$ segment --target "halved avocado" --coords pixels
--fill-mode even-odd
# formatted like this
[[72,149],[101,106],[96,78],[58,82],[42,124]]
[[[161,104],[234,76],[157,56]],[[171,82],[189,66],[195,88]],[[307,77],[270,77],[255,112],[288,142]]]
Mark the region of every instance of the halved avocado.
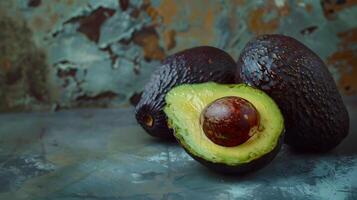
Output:
[[[261,90],[255,89],[245,84],[227,85],[210,82],[209,83],[180,85],[169,91],[165,98],[166,104],[164,111],[168,117],[169,126],[174,129],[174,135],[185,150],[195,159],[211,169],[225,173],[244,173],[256,170],[265,166],[275,157],[281,146],[284,129],[284,121],[281,113],[275,102]],[[214,101],[225,97],[237,97],[245,100],[251,103],[256,109],[259,114],[259,126],[256,133],[243,143],[236,146],[230,147],[224,146],[217,144],[207,137],[202,127],[202,114],[209,104],[211,106]]]

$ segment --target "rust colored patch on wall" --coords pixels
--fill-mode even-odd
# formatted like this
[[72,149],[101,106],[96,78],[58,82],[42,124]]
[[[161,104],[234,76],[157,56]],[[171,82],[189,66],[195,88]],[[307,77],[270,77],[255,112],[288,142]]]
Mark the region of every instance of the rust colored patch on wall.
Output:
[[132,41],[137,44],[142,47],[143,47],[144,53],[144,58],[147,60],[162,60],[166,57],[164,50],[160,47],[159,42],[159,37],[154,27],[146,27],[134,33]]
[[342,50],[331,55],[328,60],[328,63],[333,65],[338,68],[341,74],[341,78],[338,84],[339,88],[347,95],[352,95],[357,94],[357,79],[356,81],[357,74],[357,70],[352,66],[357,66],[357,62],[356,58],[357,56],[356,52],[355,52],[351,50]]
[[118,0],[119,2],[120,8],[124,11],[126,11],[127,10],[129,6],[130,0]]
[[169,50],[173,49],[176,45],[176,39],[175,41],[176,31],[174,30],[169,30],[164,33],[164,37],[165,41],[166,49]]
[[355,0],[322,0],[321,3],[321,5],[323,9],[324,14],[327,19],[331,20],[336,18],[336,14],[341,11],[347,8],[349,8],[355,5],[357,5],[357,1]]
[[[287,2],[282,6],[280,7],[277,6],[274,1],[270,0],[269,0],[265,6],[257,8],[249,13],[248,26],[251,31],[255,34],[257,35],[261,34],[274,33],[278,29],[280,21],[280,18],[286,16],[290,14],[290,8]],[[269,20],[265,19],[266,15],[273,12],[277,12],[277,16]]]
[[356,47],[357,43],[357,27],[348,31],[337,34],[341,39],[339,49],[328,58],[327,63],[337,68],[341,75],[338,85],[340,89],[344,94],[349,95],[353,95],[357,94],[357,51]]
[[176,5],[176,2],[171,0],[163,0],[160,5],[157,9],[158,14],[163,18],[163,24],[166,25],[172,24],[174,21],[174,17],[177,15],[178,11],[178,7],[181,7],[178,5]]
[[341,39],[341,43],[340,45],[341,47],[345,47],[351,45],[351,46],[355,44],[357,44],[357,28],[353,28],[355,29],[351,29],[351,30],[339,33],[338,35]]
[[[149,60],[162,60],[166,57],[164,50],[160,47],[159,42],[160,38],[155,28],[157,26],[156,21],[159,14],[158,13],[155,8],[151,6],[150,0],[144,0],[142,4],[139,8],[135,8],[131,13],[131,17],[136,18],[139,16],[141,11],[145,12],[151,17],[152,21],[151,26],[145,27],[140,30],[135,32],[130,40],[125,40],[119,41],[123,44],[129,44],[132,40],[136,44],[142,47],[144,51],[144,59]],[[134,68],[134,73],[139,74],[140,72],[138,68]],[[110,55],[112,55],[111,49],[102,49],[105,51],[109,52]],[[113,63],[118,58],[111,56],[111,57]]]
[[[213,1],[209,1],[199,0],[195,1],[183,0],[181,4],[167,5],[167,7],[164,3],[158,8],[164,10],[159,10],[163,17],[165,25],[168,23],[167,26],[175,29],[174,25],[178,22],[176,19],[185,20],[184,24],[186,24],[187,28],[176,32],[176,39],[180,39],[182,38],[181,42],[176,44],[176,49],[181,50],[191,46],[193,44],[188,41],[194,41],[200,45],[210,45],[213,41],[217,40],[217,31],[213,31],[216,29],[215,25],[217,19],[222,11],[222,7],[217,5]],[[171,16],[171,13],[176,13],[176,15]],[[189,9],[184,5],[190,5]],[[202,5],[206,5],[203,8]]]
[[31,7],[37,7],[41,5],[42,1],[40,0],[28,0],[28,6]]
[[250,30],[257,35],[262,34],[268,33],[272,33],[276,31],[279,25],[278,19],[276,18],[269,21],[263,21],[264,15],[266,15],[269,11],[265,8],[257,8],[257,9],[251,12],[250,11],[248,25]]
[[[215,34],[212,30],[214,29],[215,17],[219,15],[218,14],[220,10],[220,8],[215,5],[209,4],[208,4],[206,9],[202,10],[201,8],[200,10],[201,4],[195,3],[197,4],[193,4],[192,10],[196,11],[195,12],[191,12],[189,16],[189,21],[193,23],[194,24],[199,22],[200,26],[189,28],[191,29],[187,32],[183,32],[180,36],[185,37],[190,36],[198,39],[202,45],[207,45],[209,44],[216,39]],[[200,3],[204,4],[204,1]]]
[[138,18],[142,10],[143,11],[145,12],[151,17],[152,21],[152,22],[156,22],[157,18],[158,14],[159,15],[155,8],[151,6],[151,2],[148,0],[144,0],[142,5],[139,7],[133,7],[133,8],[130,13],[130,16],[133,18]]
[[84,18],[83,17],[80,21],[80,26],[78,30],[80,32],[86,35],[89,39],[93,41],[98,42],[100,35],[100,28],[103,23],[106,20],[110,17],[114,15],[115,11],[111,9],[104,8],[100,8],[96,10],[89,16]]
[[[162,28],[162,35],[166,50],[170,50],[176,48],[177,50],[181,50],[191,45],[187,42],[194,40],[201,45],[210,45],[216,38],[215,25],[216,19],[222,10],[222,7],[211,1],[199,0],[195,1],[187,0],[176,1],[168,0],[162,0],[159,6],[157,7],[148,6],[146,11],[153,20],[153,24]],[[183,25],[181,27],[177,27],[177,19],[181,19]],[[233,4],[241,4],[245,1],[239,0],[235,0]],[[185,38],[182,42],[176,44],[176,39]],[[185,26],[188,28],[181,28]],[[202,5],[206,5],[203,8]]]
[[146,5],[148,6],[143,6],[143,10],[145,10],[145,11],[151,18],[153,22],[153,23],[157,23],[158,22],[159,14],[157,10],[153,7],[150,5]]
[[309,3],[306,3],[305,8],[305,9],[308,13],[312,13],[313,9],[313,5]]
[[79,25],[78,31],[82,33],[87,36],[88,39],[97,43],[100,37],[100,29],[102,24],[109,18],[114,15],[115,11],[116,10],[100,7],[92,12],[89,16],[82,16],[70,19],[70,20],[65,23],[72,23],[79,22],[80,26]]

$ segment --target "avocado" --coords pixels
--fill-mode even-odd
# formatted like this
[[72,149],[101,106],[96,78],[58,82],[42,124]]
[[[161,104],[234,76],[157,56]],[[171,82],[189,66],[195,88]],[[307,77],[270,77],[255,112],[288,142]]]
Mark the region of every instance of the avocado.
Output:
[[166,103],[164,111],[168,118],[169,126],[174,129],[174,135],[186,152],[195,159],[209,168],[219,172],[241,174],[254,171],[263,167],[270,163],[277,154],[280,149],[283,140],[284,126],[284,119],[276,103],[264,92],[244,84],[220,84],[209,82],[208,83],[192,84],[185,84],[174,88],[168,92],[165,99]]
[[347,110],[339,93],[333,78],[322,60],[310,49],[295,39],[287,36],[274,34],[276,35],[261,35],[249,41],[242,51],[238,60],[237,80],[262,90],[272,97],[279,106],[282,111],[285,121],[286,133],[285,142],[297,150],[307,152],[325,152],[334,148],[347,136],[349,128],[349,118]]
[[206,46],[202,46],[185,50],[172,55],[166,58],[163,62],[163,64],[154,71],[149,81],[145,87],[140,100],[136,107],[136,118],[138,122],[150,135],[161,138],[169,138],[173,139],[172,130],[169,129],[167,125],[167,118],[163,111],[165,104],[164,98],[167,92],[172,88],[178,85],[186,83],[198,83],[211,81],[219,83],[234,83],[236,71],[236,63],[228,54],[218,48]]

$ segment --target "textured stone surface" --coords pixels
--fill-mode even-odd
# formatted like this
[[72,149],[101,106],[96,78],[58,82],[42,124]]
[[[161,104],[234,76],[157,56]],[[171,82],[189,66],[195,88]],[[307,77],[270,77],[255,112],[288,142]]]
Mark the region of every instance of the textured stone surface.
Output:
[[183,49],[199,45],[211,45],[224,49],[237,59],[240,51],[249,39],[255,35],[266,33],[281,33],[295,37],[318,53],[325,61],[344,95],[357,95],[356,68],[356,49],[357,5],[355,0],[323,0],[319,1],[299,0],[259,0],[255,1],[241,0],[103,0],[8,0],[0,2],[0,81],[0,111],[39,110],[80,107],[119,107],[128,106],[130,97],[141,91],[150,74],[165,56]]
[[[350,134],[340,146],[330,153],[319,155],[298,154],[293,152],[285,146],[272,163],[265,168],[255,173],[241,177],[225,176],[213,173],[192,159],[175,143],[163,143],[154,139],[144,132],[135,122],[132,109],[116,109],[100,110],[75,110],[50,113],[8,114],[0,115],[0,199],[34,199],[38,200],[47,199],[75,200],[84,199],[128,199],[132,200],[143,199],[214,199],[218,200],[239,199],[300,199],[353,200],[357,199],[357,149],[355,143],[357,139],[357,127],[355,123],[351,128]],[[356,110],[355,98],[346,99],[351,110]],[[352,122],[357,120],[357,112],[350,112]]]

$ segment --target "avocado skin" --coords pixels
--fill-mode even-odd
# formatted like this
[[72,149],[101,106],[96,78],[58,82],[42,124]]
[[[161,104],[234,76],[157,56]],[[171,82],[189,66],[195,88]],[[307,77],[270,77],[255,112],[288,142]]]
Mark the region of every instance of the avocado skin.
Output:
[[[235,83],[236,64],[232,57],[225,52],[217,48],[208,46],[201,46],[182,51],[167,57],[163,62],[163,64],[154,71],[149,81],[145,87],[139,103],[136,107],[136,118],[139,123],[151,136],[168,139],[174,139],[172,132],[173,132],[167,125],[167,118],[163,111],[165,104],[164,98],[167,92],[174,87],[181,84],[186,84],[199,83],[211,81],[219,83]],[[145,125],[145,115],[151,115],[154,120],[153,126],[149,127]]]
[[272,151],[265,155],[248,163],[246,163],[234,166],[223,164],[225,163],[215,163],[196,156],[184,148],[187,153],[193,158],[211,170],[212,170],[219,173],[225,174],[244,175],[249,173],[254,172],[263,168],[272,162],[272,161],[280,151],[282,144],[284,140],[284,133],[282,133],[275,148]]
[[263,35],[257,37],[249,42],[242,51],[237,63],[238,67],[237,74],[237,81],[241,81],[264,91],[275,100],[282,111],[285,121],[286,132],[285,141],[288,144],[298,150],[308,152],[323,152],[331,150],[335,147],[347,136],[349,129],[349,118],[347,110],[339,93],[333,78],[322,60],[310,49],[298,41],[290,37],[282,35]]

